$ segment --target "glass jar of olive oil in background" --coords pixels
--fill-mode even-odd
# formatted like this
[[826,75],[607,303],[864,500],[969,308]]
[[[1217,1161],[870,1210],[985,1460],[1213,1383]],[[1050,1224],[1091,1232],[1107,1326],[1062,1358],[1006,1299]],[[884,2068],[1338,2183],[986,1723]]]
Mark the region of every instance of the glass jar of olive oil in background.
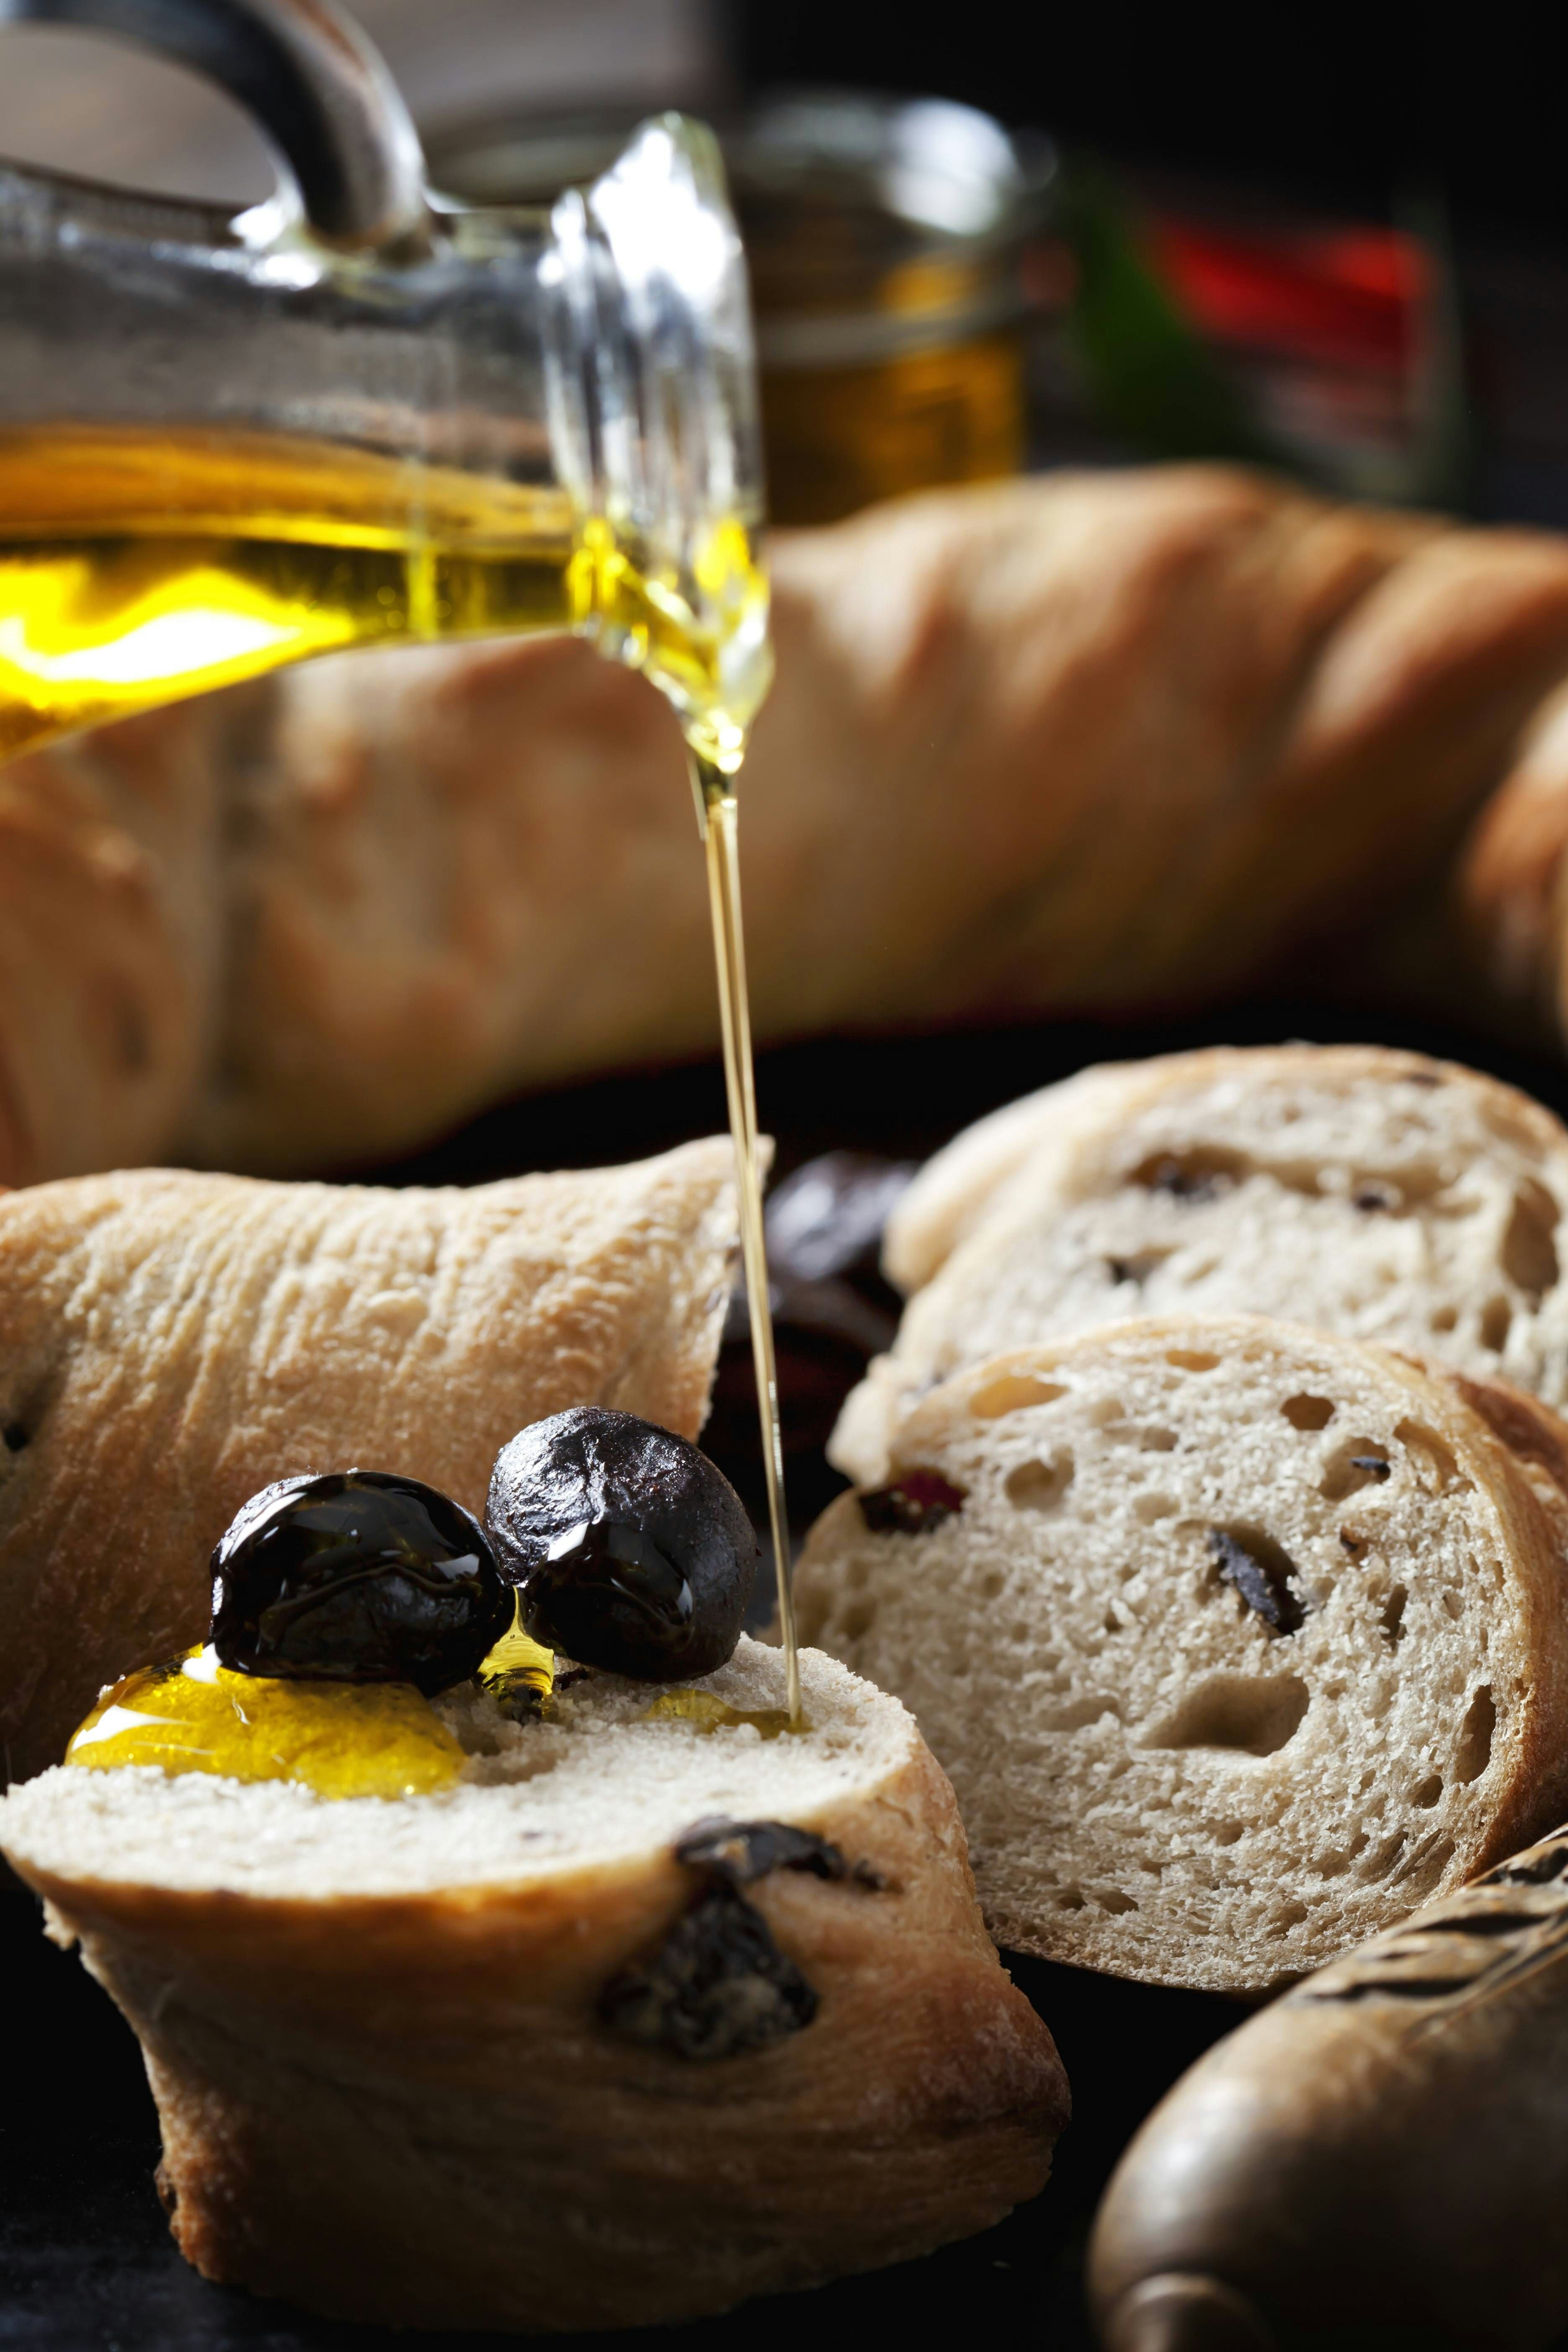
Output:
[[[847,92],[783,96],[719,127],[750,268],[756,318],[770,512],[776,522],[829,522],[881,499],[918,488],[1003,477],[1022,470],[1026,454],[1026,333],[1033,306],[1026,282],[1026,255],[1052,216],[1058,169],[1049,142],[1010,136],[985,114],[945,100],[898,101]],[[604,115],[461,123],[426,134],[437,182],[473,203],[538,202],[601,167],[625,132],[626,120]]]

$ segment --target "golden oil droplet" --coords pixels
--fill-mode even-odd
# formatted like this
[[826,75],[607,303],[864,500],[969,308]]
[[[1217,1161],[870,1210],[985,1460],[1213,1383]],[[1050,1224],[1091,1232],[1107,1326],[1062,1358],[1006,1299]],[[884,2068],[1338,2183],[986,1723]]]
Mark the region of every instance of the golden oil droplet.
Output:
[[486,1656],[476,1677],[479,1687],[496,1700],[514,1720],[545,1714],[554,1687],[554,1653],[533,1641],[521,1627],[520,1601],[514,1603],[513,1624]]
[[772,1739],[784,1733],[798,1734],[811,1729],[804,1717],[793,1720],[787,1708],[737,1709],[710,1693],[680,1687],[661,1692],[639,1720],[681,1719],[692,1722],[705,1734],[721,1727],[751,1725],[763,1739]]
[[155,1765],[170,1774],[196,1771],[244,1780],[292,1780],[328,1799],[424,1795],[454,1785],[463,1771],[465,1752],[421,1693],[408,1684],[314,1683],[241,1675],[222,1667],[209,1646],[161,1665],[137,1671],[109,1690],[70,1739],[65,1763],[100,1770],[132,1765]]

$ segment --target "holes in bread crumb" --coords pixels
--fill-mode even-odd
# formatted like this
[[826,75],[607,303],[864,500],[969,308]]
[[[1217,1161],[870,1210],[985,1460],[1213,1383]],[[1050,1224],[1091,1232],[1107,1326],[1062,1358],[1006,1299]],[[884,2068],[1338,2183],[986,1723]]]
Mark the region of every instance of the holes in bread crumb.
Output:
[[1170,1750],[1194,1748],[1220,1749],[1260,1757],[1279,1752],[1294,1736],[1307,1714],[1310,1697],[1304,1681],[1294,1675],[1262,1677],[1223,1672],[1212,1675],[1184,1696],[1170,1715],[1146,1730],[1139,1744],[1145,1748]]
[[1217,1845],[1227,1848],[1237,1843],[1243,1834],[1245,1825],[1241,1821],[1226,1819],[1216,1822],[1214,1825],[1211,1832]]
[[1368,1842],[1367,1832],[1359,1829],[1346,1848],[1331,1849],[1318,1858],[1315,1867],[1319,1875],[1325,1879],[1343,1874],[1364,1849]]
[[999,1571],[992,1570],[984,1577],[979,1589],[981,1598],[988,1601],[994,1601],[1000,1597],[1005,1588],[1005,1579]]
[[1086,1890],[1090,1899],[1098,1908],[1112,1916],[1121,1916],[1139,1909],[1137,1902],[1121,1889],[1112,1886],[1096,1886]]
[[1352,1437],[1343,1442],[1328,1458],[1319,1490],[1328,1501],[1338,1503],[1366,1487],[1387,1482],[1392,1466],[1386,1447],[1368,1437]]
[[1059,1507],[1075,1475],[1074,1455],[1068,1450],[1046,1459],[1033,1458],[1016,1466],[1006,1478],[1005,1489],[1007,1499],[1016,1509],[1045,1513]]
[[1142,1452],[1165,1453],[1175,1451],[1180,1442],[1176,1432],[1156,1425],[1142,1425],[1123,1422],[1112,1422],[1105,1425],[1104,1433],[1108,1442],[1115,1445],[1134,1447]]
[[1506,1344],[1512,1320],[1512,1310],[1508,1299],[1495,1295],[1486,1302],[1479,1319],[1479,1332],[1482,1345],[1494,1352],[1500,1353]]
[[1442,1601],[1446,1612],[1451,1620],[1458,1622],[1464,1614],[1464,1600],[1462,1594],[1456,1590],[1450,1588],[1443,1590]]
[[1404,1619],[1407,1600],[1407,1590],[1403,1584],[1396,1584],[1390,1592],[1379,1614],[1379,1622],[1382,1632],[1391,1647],[1396,1647],[1405,1635]]
[[1134,1516],[1142,1523],[1146,1525],[1174,1514],[1178,1507],[1174,1498],[1162,1492],[1154,1491],[1142,1494],[1134,1497],[1132,1506]]
[[1399,1187],[1386,1179],[1373,1178],[1364,1180],[1356,1185],[1351,1196],[1353,1207],[1364,1213],[1395,1213],[1404,1206],[1404,1198]]
[[1290,1929],[1303,1923],[1308,1916],[1308,1906],[1297,1898],[1281,1905],[1272,1916],[1268,1930],[1270,1936],[1279,1937],[1289,1933]]
[[1413,1806],[1421,1809],[1430,1809],[1437,1803],[1443,1793],[1445,1784],[1442,1775],[1434,1773],[1425,1778],[1411,1790],[1409,1801]]
[[1176,1349],[1165,1351],[1165,1361],[1175,1369],[1195,1373],[1206,1372],[1216,1368],[1220,1360],[1219,1356],[1205,1351]]
[[1457,1307],[1450,1304],[1435,1308],[1429,1318],[1429,1328],[1434,1333],[1442,1334],[1452,1332],[1456,1328],[1458,1319]]
[[972,1393],[967,1406],[972,1417],[982,1420],[997,1419],[1017,1412],[1053,1402],[1068,1392],[1065,1385],[1026,1375],[1012,1374],[999,1377]]
[[1557,1284],[1560,1269],[1554,1237],[1559,1221],[1558,1204],[1543,1186],[1532,1179],[1525,1179],[1518,1188],[1500,1253],[1503,1273],[1523,1292],[1532,1307],[1538,1307],[1545,1292]]
[[1452,1767],[1454,1779],[1462,1785],[1471,1785],[1489,1767],[1496,1722],[1496,1708],[1490,1685],[1481,1685],[1475,1693],[1462,1724]]
[[1406,1832],[1398,1832],[1382,1841],[1365,1855],[1356,1871],[1356,1877],[1365,1884],[1374,1884],[1387,1875],[1400,1857],[1407,1842]]
[[1434,1891],[1454,1853],[1454,1840],[1444,1832],[1434,1832],[1418,1842],[1393,1874],[1392,1884],[1399,1885],[1402,1898],[1413,1904],[1423,1900]]
[[1142,1286],[1174,1253],[1169,1249],[1151,1248],[1126,1257],[1108,1256],[1103,1261],[1110,1280],[1115,1285]]
[[1250,1172],[1250,1162],[1239,1153],[1213,1147],[1152,1154],[1132,1171],[1131,1181],[1192,1204],[1218,1198]]
[[1121,1721],[1121,1705],[1115,1696],[1105,1694],[1090,1694],[1068,1703],[1041,1717],[1042,1728],[1051,1732],[1071,1732],[1098,1722],[1107,1716]]
[[14,1454],[25,1449],[29,1442],[29,1431],[21,1422],[13,1421],[5,1424],[0,1435],[7,1452]]
[[1455,1455],[1447,1442],[1428,1426],[1413,1420],[1402,1421],[1395,1428],[1394,1438],[1406,1448],[1418,1482],[1428,1493],[1442,1493],[1459,1477]]
[[1322,1429],[1333,1416],[1336,1409],[1333,1401],[1302,1392],[1287,1399],[1279,1409],[1291,1426],[1300,1432],[1313,1432]]
[[1067,1912],[1079,1912],[1086,1907],[1085,1896],[1077,1885],[1068,1885],[1057,1890],[1053,1899],[1056,1909]]

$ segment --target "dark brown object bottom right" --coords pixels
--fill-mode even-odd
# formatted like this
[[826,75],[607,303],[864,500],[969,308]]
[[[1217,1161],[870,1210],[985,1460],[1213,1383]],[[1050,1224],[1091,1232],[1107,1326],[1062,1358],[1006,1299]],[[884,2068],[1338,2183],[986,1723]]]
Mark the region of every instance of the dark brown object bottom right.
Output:
[[1184,2076],[1139,2131],[1110,2180],[1096,2222],[1088,2264],[1090,2302],[1105,2352],[1370,2352],[1375,2347],[1499,2347],[1499,2352],[1541,2352],[1568,2323],[1568,1827],[1306,1979],[1214,2048]]

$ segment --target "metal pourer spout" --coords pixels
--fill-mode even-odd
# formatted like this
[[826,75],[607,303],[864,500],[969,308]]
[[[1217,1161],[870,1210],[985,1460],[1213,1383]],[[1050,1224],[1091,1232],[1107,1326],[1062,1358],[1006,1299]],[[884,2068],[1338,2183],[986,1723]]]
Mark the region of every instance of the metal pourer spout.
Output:
[[417,133],[386,65],[361,28],[331,0],[0,0],[0,24],[28,22],[97,30],[138,44],[208,77],[250,112],[289,170],[309,225],[321,241],[346,249],[416,248],[430,240],[425,164]]

